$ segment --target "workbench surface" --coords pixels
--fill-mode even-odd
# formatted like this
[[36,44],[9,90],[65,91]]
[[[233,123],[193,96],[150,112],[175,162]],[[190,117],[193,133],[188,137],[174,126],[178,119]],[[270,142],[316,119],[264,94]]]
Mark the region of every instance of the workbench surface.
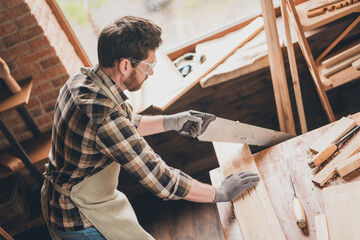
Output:
[[[309,151],[309,147],[335,123],[332,123],[325,126],[294,138],[282,143],[257,153],[253,155],[256,165],[267,190],[268,194],[282,229],[287,239],[316,239],[315,222],[315,216],[321,214],[325,214],[324,202],[322,189],[314,184],[311,180],[313,176],[313,170],[309,168],[308,161],[315,155]],[[230,203],[219,203],[217,205],[224,233],[227,239],[242,239],[241,232],[235,218],[233,207]],[[288,176],[292,177],[297,196],[303,204],[307,219],[307,228],[303,231],[297,227],[293,214],[292,207],[292,190]],[[356,181],[360,181],[360,170],[358,169],[347,176],[344,180],[338,176],[331,179],[326,183],[325,187],[336,185],[343,183]],[[210,175],[213,182],[223,178],[220,168],[211,171]],[[349,117],[360,123],[360,112]]]

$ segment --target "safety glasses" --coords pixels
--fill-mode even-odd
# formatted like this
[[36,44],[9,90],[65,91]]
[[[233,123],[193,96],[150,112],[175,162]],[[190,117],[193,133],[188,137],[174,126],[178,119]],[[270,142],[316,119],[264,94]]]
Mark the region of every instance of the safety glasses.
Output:
[[149,63],[144,61],[141,61],[136,59],[130,58],[126,58],[132,62],[133,64],[137,64],[138,68],[139,66],[140,71],[141,71],[145,74],[149,74],[152,69],[153,69],[157,62],[157,61],[156,57],[153,63]]

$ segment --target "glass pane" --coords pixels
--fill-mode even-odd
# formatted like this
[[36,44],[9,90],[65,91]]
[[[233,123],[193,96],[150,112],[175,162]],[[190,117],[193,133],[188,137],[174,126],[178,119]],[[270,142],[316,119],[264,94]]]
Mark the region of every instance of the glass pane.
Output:
[[205,34],[222,26],[260,11],[260,1],[238,0],[56,0],[88,56],[93,64],[97,63],[97,55],[96,50],[98,33],[101,29],[121,16],[130,15],[138,16],[153,20],[157,24],[163,29],[163,38],[164,42],[162,47],[165,51],[176,46]]

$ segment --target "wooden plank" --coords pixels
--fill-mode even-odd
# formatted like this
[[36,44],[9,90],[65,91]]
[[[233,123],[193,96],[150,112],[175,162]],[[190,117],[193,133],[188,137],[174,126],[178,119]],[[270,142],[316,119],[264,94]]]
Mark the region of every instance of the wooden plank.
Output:
[[30,97],[30,93],[32,88],[32,82],[31,78],[27,78],[20,82],[19,82],[21,89],[21,91],[17,93],[12,95],[4,100],[0,102],[0,112],[3,112],[10,109],[21,106],[28,103]]
[[339,120],[321,137],[312,145],[311,144],[310,149],[313,153],[317,153],[322,151],[332,143],[337,141],[353,128],[356,126],[356,121],[353,120],[345,117],[344,117]]
[[272,1],[262,0],[261,1],[262,14],[264,19],[264,25],[266,36],[271,74],[275,98],[280,129],[281,131],[296,135],[295,127],[289,94],[286,77],[283,59],[280,45],[278,35],[278,31],[276,25],[276,19]]
[[360,153],[357,153],[347,159],[345,159],[335,167],[338,174],[342,177],[352,172],[358,168],[360,167]]
[[[233,202],[235,215],[237,220],[239,223],[244,239],[285,239],[285,237],[278,220],[267,193],[262,179],[261,178],[256,188],[248,190],[236,199]],[[235,174],[244,171],[258,172],[253,158],[248,145],[243,144],[223,143],[213,142],[214,146],[221,170],[224,176],[228,176],[230,174]]]
[[298,114],[302,133],[304,133],[308,131],[306,121],[302,97],[300,85],[298,72],[297,67],[295,54],[291,36],[291,32],[289,24],[289,18],[288,13],[286,9],[286,4],[284,0],[282,0],[281,3],[281,10],[283,18],[286,38],[289,63],[291,72],[292,79],[294,91]]
[[8,88],[12,94],[13,94],[17,93],[21,91],[21,88],[17,82],[13,77],[10,72],[10,70],[6,62],[0,56],[0,67],[1,75],[5,76],[4,77],[3,79]]
[[326,77],[328,77],[341,70],[351,65],[352,63],[353,62],[360,58],[360,54],[357,54],[357,55],[350,57],[343,61],[329,68],[324,68],[321,73]]
[[331,240],[340,240],[344,239],[349,240],[354,240],[359,239],[360,233],[360,227],[359,229],[358,224],[360,217],[360,204],[359,206],[360,198],[360,181],[348,183],[336,186],[329,187],[324,189],[324,201],[329,232],[329,236]]
[[[243,240],[243,237],[238,223],[236,220],[235,215],[233,210],[233,206],[231,202],[221,202],[216,204],[217,206],[218,211],[221,224],[224,235],[226,240]],[[211,181],[213,186],[216,187],[220,187],[222,182],[224,178],[219,167],[209,172]]]
[[6,240],[14,240],[5,230],[0,227],[0,236]]
[[353,69],[360,70],[360,58],[358,59],[352,63],[352,66],[355,68]]
[[159,110],[164,111],[194,86],[205,76],[223,62],[230,56],[239,48],[256,36],[264,27],[263,19],[260,16],[248,25],[244,27],[244,34],[238,40],[234,42],[234,45],[230,46],[221,46],[227,48],[224,51],[224,55],[220,56],[217,58],[209,59],[202,64],[195,70],[185,77],[184,80],[187,84],[184,88],[173,97],[171,101],[167,102],[164,106],[159,106]]
[[325,68],[328,68],[343,61],[343,60],[356,54],[360,52],[360,44],[358,44],[334,56],[323,61],[322,64]]
[[360,134],[356,133],[351,139],[347,141],[341,149],[341,152],[319,172],[312,178],[312,181],[316,184],[322,187],[328,180],[336,174],[336,172],[335,167],[340,163],[351,156],[356,153],[360,150]]
[[[51,147],[51,130],[39,136],[28,140],[22,143],[24,149],[33,164],[38,162],[47,158]],[[25,167],[21,159],[16,156],[16,153],[5,152],[0,155],[0,163],[9,169],[13,171],[17,171]]]
[[320,214],[322,215],[317,215],[315,216],[316,234],[316,239],[319,240],[329,240],[327,224],[326,215],[324,214]]

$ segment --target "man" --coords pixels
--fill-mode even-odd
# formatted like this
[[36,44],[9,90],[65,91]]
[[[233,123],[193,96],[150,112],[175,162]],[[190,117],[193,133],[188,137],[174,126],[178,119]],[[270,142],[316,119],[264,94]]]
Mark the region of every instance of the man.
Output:
[[179,170],[169,167],[150,147],[142,136],[175,130],[183,134],[195,137],[201,134],[211,120],[216,118],[212,114],[187,112],[164,116],[142,116],[134,114],[126,100],[123,90],[135,91],[139,89],[148,76],[153,74],[153,68],[156,63],[155,51],[161,43],[161,29],[150,21],[145,19],[127,16],[104,28],[98,39],[98,54],[99,64],[91,69],[85,69],[70,78],[60,91],[55,110],[51,150],[42,192],[42,207],[51,235],[55,239],[152,239],[151,235],[145,232],[138,223],[134,212],[125,195],[116,189],[120,167],[127,171],[158,197],[169,200],[181,199],[198,202],[211,203],[231,200],[248,188],[254,187],[259,179],[258,175],[253,173],[244,173],[228,176],[221,187],[216,189],[210,185],[199,182]]

